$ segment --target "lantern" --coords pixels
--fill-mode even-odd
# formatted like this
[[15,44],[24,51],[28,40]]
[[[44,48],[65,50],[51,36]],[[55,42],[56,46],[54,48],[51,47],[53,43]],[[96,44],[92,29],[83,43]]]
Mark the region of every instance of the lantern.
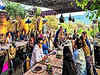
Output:
[[64,23],[64,18],[62,14],[61,15],[60,20],[59,18],[60,23]]

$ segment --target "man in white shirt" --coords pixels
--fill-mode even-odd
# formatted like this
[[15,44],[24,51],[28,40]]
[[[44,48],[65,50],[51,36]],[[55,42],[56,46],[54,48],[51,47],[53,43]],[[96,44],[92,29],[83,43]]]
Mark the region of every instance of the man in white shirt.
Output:
[[32,53],[31,61],[30,65],[31,63],[31,67],[36,63],[41,61],[42,60],[44,56],[42,48],[42,44],[43,42],[41,38],[38,38],[38,42],[35,46]]

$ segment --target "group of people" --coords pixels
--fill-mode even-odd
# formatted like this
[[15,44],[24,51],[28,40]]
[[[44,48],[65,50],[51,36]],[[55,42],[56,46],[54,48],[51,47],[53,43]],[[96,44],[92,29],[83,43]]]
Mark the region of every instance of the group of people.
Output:
[[53,43],[53,37],[52,39],[53,35],[49,32],[48,31],[46,32],[48,33],[44,34],[40,31],[38,35],[37,43],[34,44],[34,46],[32,54],[31,61],[30,60],[31,67],[37,63],[38,62],[43,61],[41,60],[46,60],[46,58],[47,58],[49,54],[52,50],[54,48]]
[[[66,31],[68,30],[64,30],[62,26],[57,30],[57,32],[55,33],[53,32],[49,30],[50,31],[46,30],[40,31],[39,32],[35,34],[33,31],[28,33],[26,33],[23,29],[22,32],[17,31],[16,33],[8,32],[6,35],[6,42],[9,43],[13,41],[13,40],[17,41],[22,40],[29,40],[29,47],[31,52],[29,53],[31,53],[30,58],[31,58],[30,63],[31,67],[42,60],[46,60],[46,59],[48,55],[50,51],[51,53],[51,50],[56,49],[60,47],[62,47],[63,53],[63,70],[62,75],[67,75],[65,74],[70,75],[98,75],[96,71],[95,66],[93,59],[93,48],[91,47],[92,45],[89,39],[88,38],[87,32],[83,31],[81,35],[78,35],[77,30],[74,30],[74,34],[71,34]],[[45,28],[47,26],[43,27]]]
[[93,59],[93,49],[91,41],[88,39],[88,36],[86,31],[82,32],[80,36],[77,32],[77,30],[74,30],[74,34],[72,36],[70,33],[66,32],[65,31],[61,26],[60,28],[56,33],[56,35],[54,41],[54,46],[57,48],[59,48],[59,46],[62,46],[63,52],[63,70],[62,75],[98,75],[96,71],[95,65]]

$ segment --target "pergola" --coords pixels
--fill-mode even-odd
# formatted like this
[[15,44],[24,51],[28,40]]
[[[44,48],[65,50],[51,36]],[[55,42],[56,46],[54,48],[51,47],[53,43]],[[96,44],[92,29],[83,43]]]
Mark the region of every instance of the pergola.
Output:
[[[78,7],[77,6],[75,2],[75,0],[8,0],[11,1],[18,2],[23,4],[35,6],[44,7],[52,9],[59,13],[63,13],[61,12],[65,13],[72,12],[82,11],[82,9]],[[72,4],[72,5],[71,6],[71,4]]]

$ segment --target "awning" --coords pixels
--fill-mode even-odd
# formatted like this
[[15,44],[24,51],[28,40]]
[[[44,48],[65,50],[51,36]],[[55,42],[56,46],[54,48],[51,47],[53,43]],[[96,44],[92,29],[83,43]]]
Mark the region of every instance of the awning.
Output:
[[2,0],[0,0],[0,8],[1,10],[5,9],[5,5],[3,4]]

